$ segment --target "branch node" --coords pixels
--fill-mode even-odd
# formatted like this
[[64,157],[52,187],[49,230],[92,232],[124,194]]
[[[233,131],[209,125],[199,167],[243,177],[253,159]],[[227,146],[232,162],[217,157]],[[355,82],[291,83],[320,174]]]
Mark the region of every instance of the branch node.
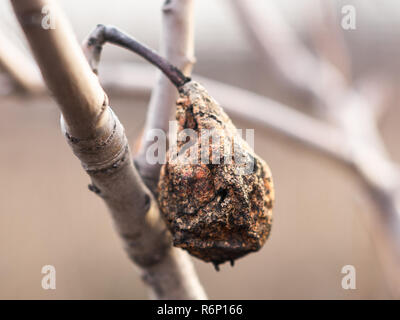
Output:
[[101,190],[93,183],[88,185],[88,189],[98,195],[102,194],[101,193]]

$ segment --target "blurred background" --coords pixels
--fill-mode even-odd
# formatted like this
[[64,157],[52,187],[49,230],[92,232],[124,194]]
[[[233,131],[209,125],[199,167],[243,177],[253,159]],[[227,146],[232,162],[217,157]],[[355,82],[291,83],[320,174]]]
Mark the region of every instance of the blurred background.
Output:
[[[147,291],[133,265],[125,255],[106,208],[101,199],[88,190],[89,179],[68,146],[59,129],[59,111],[50,96],[31,96],[9,93],[5,83],[0,92],[0,209],[0,299],[147,299]],[[272,235],[262,250],[237,261],[234,267],[223,265],[219,273],[210,265],[194,259],[201,280],[211,299],[381,299],[396,298],[390,290],[379,255],[379,248],[371,235],[380,209],[371,198],[359,176],[353,169],[339,161],[286,137],[267,127],[233,116],[237,128],[255,128],[255,150],[271,167],[276,187],[276,200]],[[276,87],[273,74],[268,72],[247,38],[228,0],[196,0],[195,5],[196,37],[196,63],[194,73],[234,85],[283,102],[304,112],[310,112],[307,102],[287,95]],[[379,127],[392,159],[400,163],[400,110],[397,101],[400,46],[400,3],[395,0],[331,1],[340,25],[342,5],[351,4],[357,9],[357,30],[342,31],[352,61],[353,81],[376,74],[395,88],[385,100],[385,112],[379,121]],[[161,1],[59,0],[80,41],[99,23],[116,25],[152,47],[158,48],[161,23]],[[135,98],[109,91],[111,104],[124,125],[131,144],[139,136],[144,122],[149,96]],[[307,45],[315,16],[312,9],[318,0],[274,0],[279,10]],[[0,0],[0,30],[22,49],[28,52],[7,0]],[[111,64],[123,61],[143,63],[141,59],[119,48],[108,46],[104,49],[103,62]],[[49,264],[55,266],[57,274],[57,290],[43,290],[41,286],[41,267]],[[341,268],[346,265],[354,265],[357,271],[356,290],[343,290]],[[259,11],[266,10],[262,1],[250,0]]]

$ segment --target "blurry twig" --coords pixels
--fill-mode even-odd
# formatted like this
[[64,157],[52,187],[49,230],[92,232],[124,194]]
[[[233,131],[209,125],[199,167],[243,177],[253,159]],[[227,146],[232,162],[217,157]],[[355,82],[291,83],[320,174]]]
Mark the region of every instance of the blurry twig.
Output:
[[290,25],[288,25],[281,14],[270,1],[264,3],[268,10],[261,11],[251,5],[252,1],[232,0],[231,4],[247,37],[256,50],[261,56],[263,62],[267,64],[269,72],[273,71],[279,85],[285,89],[285,91],[296,96],[306,96],[321,112],[326,104],[326,94],[327,82],[331,90],[336,92],[342,90],[345,86],[345,80],[335,67],[329,61],[317,59],[300,40]]
[[[237,87],[194,74],[193,78],[203,84],[209,92],[224,108],[229,113],[251,122],[270,127],[285,135],[315,148],[336,158],[350,163],[351,159],[351,151],[346,144],[343,144],[343,132],[331,124],[320,121],[303,113],[271,99]],[[101,84],[111,91],[115,91],[122,95],[135,96],[144,96],[149,94],[154,83],[155,74],[153,70],[145,65],[132,63],[122,63],[110,65],[104,64],[100,76]],[[246,108],[242,107],[246,104]]]
[[22,90],[28,93],[34,94],[38,93],[43,89],[43,85],[39,76],[39,74],[35,67],[21,51],[15,47],[15,45],[2,34],[0,32],[0,69],[4,69],[13,81],[17,88]]
[[310,15],[307,26],[318,55],[331,63],[340,73],[347,83],[351,82],[352,75],[351,64],[351,57],[344,38],[341,26],[337,19],[335,12],[335,8],[332,1],[320,0],[316,2],[310,2],[306,9]]
[[[309,95],[315,101],[315,105],[328,121],[334,124],[343,136],[342,144],[346,146],[349,153],[351,163],[366,183],[381,211],[377,219],[383,231],[378,234],[388,236],[386,246],[390,248],[391,256],[386,261],[396,266],[387,270],[398,270],[387,275],[396,295],[400,295],[400,170],[398,165],[391,161],[377,127],[377,107],[364,97],[348,82],[347,75],[342,71],[326,59],[326,54],[316,58],[302,43],[271,2],[268,2],[268,9],[261,14],[252,6],[250,1],[234,0],[232,3],[243,27],[264,58],[268,58],[275,69],[278,77],[283,78],[282,85],[287,89],[293,89]],[[330,38],[330,47],[338,50],[331,50],[345,57],[342,38],[332,23],[324,32],[336,35]],[[293,121],[292,126],[298,125]]]

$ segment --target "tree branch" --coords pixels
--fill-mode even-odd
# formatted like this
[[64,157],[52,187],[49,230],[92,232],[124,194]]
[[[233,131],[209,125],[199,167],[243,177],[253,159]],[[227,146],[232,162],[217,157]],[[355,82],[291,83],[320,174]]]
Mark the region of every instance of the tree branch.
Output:
[[99,24],[91,33],[84,43],[83,48],[90,65],[94,73],[98,74],[98,66],[103,46],[107,42],[118,45],[138,54],[161,70],[178,89],[186,83],[190,81],[190,78],[185,77],[179,69],[170,63],[156,52],[142,44],[129,35],[126,34],[117,28],[112,26],[107,26]]
[[[14,10],[27,38],[46,83],[56,98],[62,113],[62,129],[71,147],[92,180],[90,189],[103,198],[109,208],[118,231],[124,243],[128,255],[140,268],[144,278],[150,287],[154,297],[162,299],[204,299],[205,295],[194,271],[185,254],[178,249],[172,248],[170,236],[162,219],[153,196],[143,183],[133,165],[127,140],[122,126],[108,104],[108,100],[95,75],[91,70],[67,22],[52,1],[44,0],[11,0]],[[51,13],[57,24],[56,29],[45,30],[40,25],[42,6],[51,5]]]
[[16,48],[14,44],[1,33],[0,34],[0,69],[4,69],[7,74],[9,75],[19,89],[31,94],[36,94],[41,92],[43,88],[41,80],[38,73],[33,64],[29,61],[25,55],[21,53],[19,49]]
[[[194,74],[192,77],[206,87],[208,92],[218,101],[229,114],[235,115],[245,120],[265,126],[269,127],[284,135],[310,146],[329,155],[346,162],[351,162],[351,150],[343,143],[344,137],[343,133],[333,125],[309,116],[303,113],[276,101],[241,88],[237,87]],[[140,64],[130,63],[124,63],[111,65],[104,64],[102,68],[102,73],[100,76],[102,84],[110,90],[114,90],[124,95],[132,96],[149,95],[154,81],[154,72],[148,67]]]
[[340,23],[337,19],[335,12],[335,7],[333,2],[322,0],[320,0],[316,3],[310,3],[306,9],[310,16],[308,20],[308,30],[318,55],[333,65],[344,78],[347,84],[351,83],[352,77],[351,58],[349,50],[346,45],[346,42],[344,36],[344,31],[341,27]]
[[319,59],[313,54],[308,49],[300,40],[294,31],[271,1],[268,2],[267,9],[261,12],[251,5],[251,1],[241,0],[232,0],[230,3],[234,10],[245,33],[261,56],[264,63],[268,62],[268,71],[272,70],[277,79],[280,86],[293,95],[307,97],[309,101],[312,101],[315,108],[324,115],[326,111],[327,96],[344,90],[346,81],[340,72],[328,61],[324,59]]
[[[194,54],[194,0],[171,0],[165,2],[162,8],[162,28],[160,53],[169,61],[180,69],[186,76],[190,76],[195,61]],[[153,129],[160,129],[168,133],[168,123],[172,114],[175,109],[178,94],[176,90],[162,73],[158,72],[155,86],[152,91],[142,138],[138,153],[135,158],[135,162],[142,177],[149,188],[154,191],[158,182],[161,164],[150,165],[146,160],[146,153],[149,146],[153,143],[153,139],[147,135]]]

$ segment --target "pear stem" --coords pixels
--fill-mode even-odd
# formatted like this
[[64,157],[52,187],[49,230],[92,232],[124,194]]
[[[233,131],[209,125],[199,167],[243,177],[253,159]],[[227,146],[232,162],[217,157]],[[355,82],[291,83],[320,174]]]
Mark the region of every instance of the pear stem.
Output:
[[176,67],[170,63],[164,58],[160,56],[157,52],[147,47],[139,42],[129,35],[115,27],[111,26],[107,26],[99,24],[92,32],[89,36],[84,45],[84,50],[93,71],[97,74],[97,69],[103,45],[108,42],[118,45],[136,53],[160,69],[170,80],[177,88],[179,90],[183,85],[191,80],[191,79],[187,77]]

